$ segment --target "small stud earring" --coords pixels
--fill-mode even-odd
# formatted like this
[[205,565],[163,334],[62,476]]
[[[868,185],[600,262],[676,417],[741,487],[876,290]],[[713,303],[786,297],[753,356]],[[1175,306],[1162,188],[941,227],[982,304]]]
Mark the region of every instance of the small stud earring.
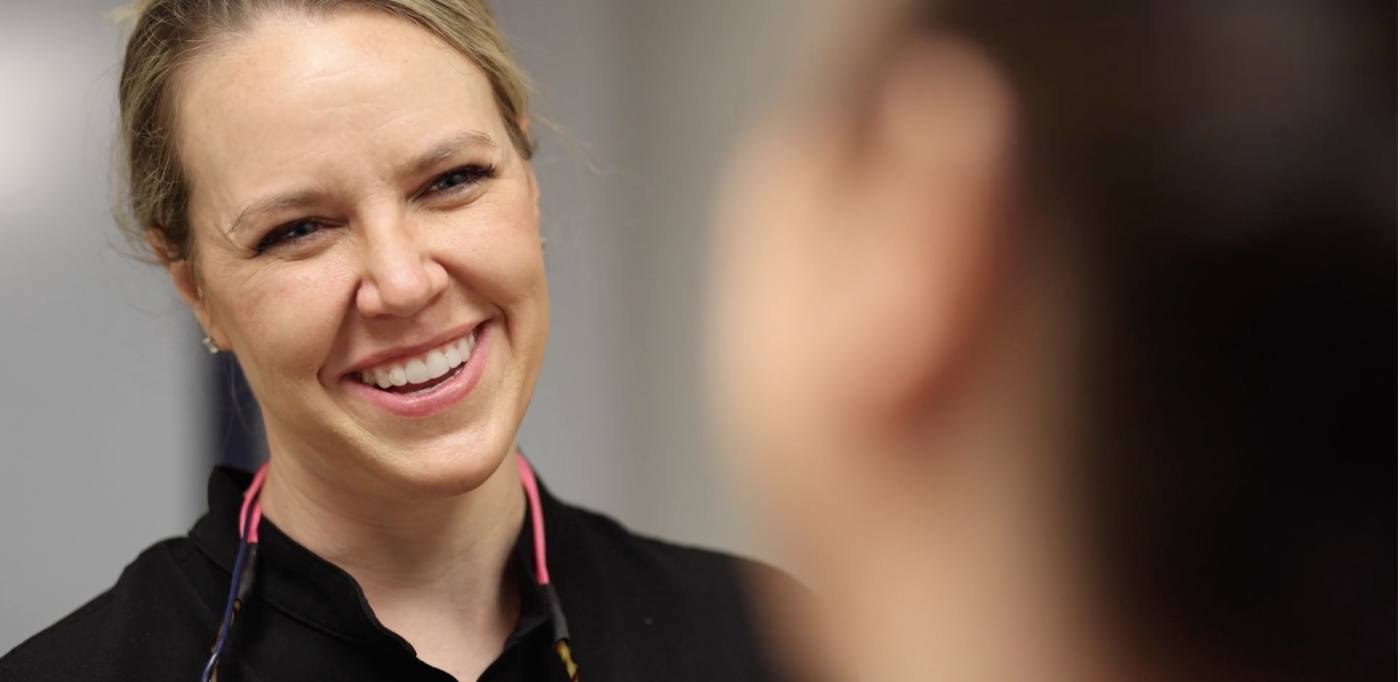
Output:
[[218,354],[221,350],[211,339],[209,336],[205,336],[202,342],[204,346],[211,355]]

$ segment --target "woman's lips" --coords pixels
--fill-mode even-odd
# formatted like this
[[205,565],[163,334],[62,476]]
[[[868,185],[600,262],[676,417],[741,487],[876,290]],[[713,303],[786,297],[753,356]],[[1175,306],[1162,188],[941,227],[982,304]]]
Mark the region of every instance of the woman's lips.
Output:
[[479,325],[463,335],[417,354],[388,361],[355,373],[364,384],[377,386],[381,389],[399,393],[407,393],[425,389],[437,383],[459,368],[473,353],[480,326]]
[[[398,416],[414,418],[426,417],[448,409],[466,397],[480,380],[490,348],[494,326],[489,319],[477,327],[473,334],[475,341],[469,344],[470,355],[454,368],[448,368],[445,374],[433,379],[424,378],[423,373],[429,371],[425,365],[441,361],[435,358],[416,358],[408,360],[401,365],[381,366],[370,372],[376,386],[366,383],[364,374],[346,375],[343,381],[351,395],[363,399],[375,407]],[[394,370],[414,376],[383,376]],[[395,386],[400,383],[392,379],[424,379]],[[384,379],[388,379],[389,389],[381,388]],[[435,349],[424,355],[440,352]],[[422,386],[415,389],[414,384]],[[415,367],[414,363],[424,366]]]

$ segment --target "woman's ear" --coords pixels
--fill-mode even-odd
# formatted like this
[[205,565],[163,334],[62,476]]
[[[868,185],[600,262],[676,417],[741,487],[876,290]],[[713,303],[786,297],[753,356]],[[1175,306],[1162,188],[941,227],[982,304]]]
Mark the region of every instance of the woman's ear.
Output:
[[202,328],[213,343],[220,348],[229,348],[212,324],[206,299],[199,284],[190,257],[179,256],[166,239],[162,231],[157,228],[146,229],[145,238],[150,248],[166,269],[176,291],[193,312]]
[[[885,56],[869,73],[864,106],[838,109],[827,115],[802,109],[781,111],[746,144],[726,182],[717,216],[711,315],[721,394],[744,397],[731,406],[737,421],[782,410],[767,425],[783,422],[788,434],[846,429],[854,446],[896,440],[923,426],[962,385],[967,369],[988,337],[987,319],[1003,284],[1011,173],[1012,97],[1004,74],[975,46],[949,38],[919,38]],[[749,377],[769,377],[764,383],[750,383]]]
[[871,199],[863,209],[862,248],[870,270],[858,281],[868,289],[858,297],[868,305],[862,314],[881,340],[880,352],[873,354],[862,381],[876,393],[866,395],[877,415],[897,422],[930,417],[940,398],[957,391],[960,372],[970,366],[987,330],[983,322],[997,305],[996,294],[1002,284],[1011,191],[1012,96],[1000,70],[973,45],[950,38],[919,39],[890,56],[875,90],[862,138],[859,164],[871,170],[865,182]]

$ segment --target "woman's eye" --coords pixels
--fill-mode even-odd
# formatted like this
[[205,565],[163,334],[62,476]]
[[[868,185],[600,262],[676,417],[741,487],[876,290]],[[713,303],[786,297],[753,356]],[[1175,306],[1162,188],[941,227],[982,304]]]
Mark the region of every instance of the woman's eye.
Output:
[[486,178],[493,177],[496,170],[491,166],[471,165],[452,170],[434,179],[427,187],[425,193],[430,194],[438,194],[452,191],[475,184]]
[[274,229],[264,236],[255,249],[259,254],[271,248],[308,237],[321,229],[321,224],[311,220],[297,220],[283,225]]

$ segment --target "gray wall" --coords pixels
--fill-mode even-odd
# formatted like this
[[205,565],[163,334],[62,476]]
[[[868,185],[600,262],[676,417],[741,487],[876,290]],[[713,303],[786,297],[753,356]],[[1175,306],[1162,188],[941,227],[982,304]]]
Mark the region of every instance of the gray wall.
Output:
[[536,113],[558,126],[537,125],[542,148],[535,167],[540,176],[554,324],[546,366],[520,442],[540,463],[549,483],[569,498],[613,514],[637,530],[677,540],[761,554],[722,487],[706,437],[696,359],[706,216],[716,171],[729,144],[776,75],[775,57],[784,54],[791,37],[783,23],[783,3],[742,0],[672,1],[498,1],[498,16],[517,54],[537,85]]
[[[791,43],[784,2],[707,1],[511,0],[496,3],[502,25],[538,90],[535,107],[541,151],[537,159],[552,297],[553,328],[546,364],[521,440],[550,486],[568,499],[610,513],[640,532],[765,556],[735,510],[712,461],[698,393],[697,336],[704,221],[717,163]],[[207,365],[190,320],[157,271],[121,256],[108,213],[115,85],[122,31],[108,19],[109,1],[4,0],[0,10],[0,150],[0,376],[11,389],[0,398],[0,542],[0,653],[107,587],[139,550],[160,537],[183,532],[203,507],[203,482],[211,449]]]
[[111,134],[115,127],[115,69],[121,41],[112,23],[92,4],[37,0],[0,2],[0,190],[0,376],[6,389],[0,396],[0,623],[1,652],[112,584],[124,565],[153,540],[186,530],[200,498],[203,390],[198,378],[197,342],[188,319],[158,271],[121,256],[109,211]]

